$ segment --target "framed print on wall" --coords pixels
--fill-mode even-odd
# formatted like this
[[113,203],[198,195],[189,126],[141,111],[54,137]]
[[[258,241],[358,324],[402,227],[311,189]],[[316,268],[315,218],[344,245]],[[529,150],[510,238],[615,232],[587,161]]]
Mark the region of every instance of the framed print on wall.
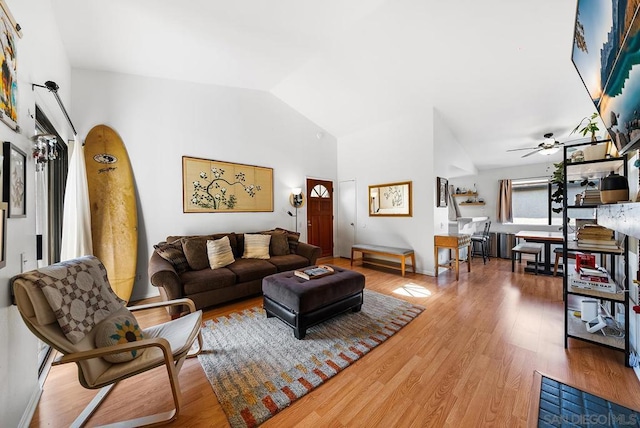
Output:
[[401,216],[412,217],[412,181],[405,182],[389,183],[369,186],[369,216]]
[[26,217],[26,154],[10,142],[4,142],[3,145],[2,200],[8,204],[8,218]]
[[184,213],[239,212],[273,212],[273,169],[270,168],[183,156],[183,209]]
[[447,190],[448,180],[444,178],[437,177],[437,200],[436,207],[447,207],[448,205],[447,194]]

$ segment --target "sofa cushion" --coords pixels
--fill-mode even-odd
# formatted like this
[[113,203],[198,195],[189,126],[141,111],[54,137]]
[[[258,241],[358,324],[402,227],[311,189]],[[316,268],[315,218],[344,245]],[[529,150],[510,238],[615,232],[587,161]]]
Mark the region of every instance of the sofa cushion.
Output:
[[184,238],[182,241],[183,250],[189,265],[192,270],[201,270],[209,267],[209,263],[206,246],[207,238],[203,237]]
[[203,292],[226,287],[233,286],[236,284],[236,274],[227,268],[221,268],[213,270],[208,268],[196,271],[188,271],[179,276],[183,286],[185,295],[188,296]]
[[216,269],[224,267],[234,262],[235,261],[231,247],[229,242],[229,238],[226,236],[217,240],[207,240],[207,252],[210,269]]
[[277,256],[272,256],[268,261],[277,267],[278,272],[281,272],[293,270],[309,266],[309,260],[302,256],[294,254],[287,254],[289,255]]
[[189,265],[183,251],[182,242],[178,239],[177,241],[154,245],[154,248],[159,256],[171,263],[178,274],[179,274],[189,269]]
[[299,232],[295,232],[280,228],[276,228],[275,231],[280,231],[286,234],[288,240],[290,251],[290,253],[295,254],[297,253],[297,250],[300,234]]
[[281,256],[290,254],[290,250],[286,233],[282,231],[272,231],[266,231],[261,233],[266,234],[271,236],[269,247],[270,256]]
[[266,260],[254,259],[236,259],[236,261],[225,268],[231,270],[237,277],[237,282],[240,283],[261,279],[266,276],[277,272],[277,267]]
[[242,258],[249,259],[267,259],[270,257],[269,252],[269,244],[271,239],[271,235],[257,234],[244,234],[244,252]]

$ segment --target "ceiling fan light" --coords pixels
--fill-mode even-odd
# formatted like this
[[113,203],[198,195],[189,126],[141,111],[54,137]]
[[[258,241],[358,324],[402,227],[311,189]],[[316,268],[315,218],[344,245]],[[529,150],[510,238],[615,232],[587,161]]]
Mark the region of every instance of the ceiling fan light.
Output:
[[556,153],[561,149],[558,147],[551,147],[549,148],[545,148],[539,151],[538,153],[542,155],[551,155]]

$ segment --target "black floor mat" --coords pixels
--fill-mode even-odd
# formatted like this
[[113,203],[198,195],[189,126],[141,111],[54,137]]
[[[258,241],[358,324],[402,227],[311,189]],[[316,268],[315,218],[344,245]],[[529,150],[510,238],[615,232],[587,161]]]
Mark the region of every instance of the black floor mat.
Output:
[[542,376],[539,407],[538,427],[640,427],[640,413],[596,396],[561,383],[549,378]]

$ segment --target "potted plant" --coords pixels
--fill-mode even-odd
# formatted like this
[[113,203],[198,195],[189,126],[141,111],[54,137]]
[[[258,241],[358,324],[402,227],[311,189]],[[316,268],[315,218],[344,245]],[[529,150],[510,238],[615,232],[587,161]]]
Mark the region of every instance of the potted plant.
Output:
[[[584,117],[579,123],[571,132],[571,134],[575,133],[576,131],[580,132],[585,137],[589,132],[591,135],[591,141],[594,142],[597,140],[595,134],[599,129],[596,119],[598,117],[598,113],[594,113],[589,117]],[[588,122],[585,126],[579,129],[586,119]]]
[[[552,209],[553,213],[561,213],[563,210],[563,205],[565,184],[564,167],[564,161],[558,163],[554,163],[554,170],[550,182],[556,186],[550,198],[551,202],[559,205],[560,206]],[[588,179],[585,179],[580,182],[580,186],[585,187],[595,187],[596,183]]]

